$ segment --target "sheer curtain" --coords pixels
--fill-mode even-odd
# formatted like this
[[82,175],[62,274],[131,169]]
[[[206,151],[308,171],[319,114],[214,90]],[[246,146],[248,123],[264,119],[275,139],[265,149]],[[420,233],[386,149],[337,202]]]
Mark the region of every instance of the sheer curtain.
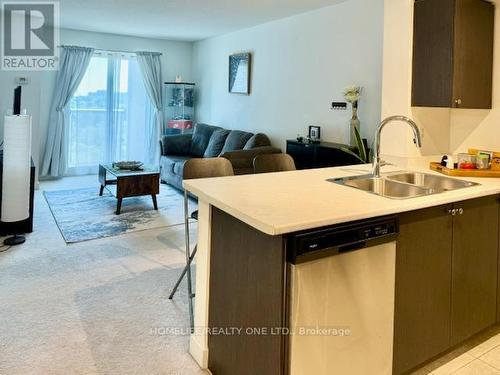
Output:
[[69,46],[62,46],[60,68],[57,74],[53,98],[50,110],[47,138],[41,172],[42,176],[62,177],[67,170],[67,122],[66,124],[67,107],[73,95],[79,86],[81,81],[84,76],[94,51],[92,48]]
[[69,159],[68,175],[72,175],[96,173],[98,164],[124,160],[130,160],[149,161],[149,139],[145,130],[145,125],[154,122],[154,111],[145,88],[136,58],[132,55],[125,56],[121,54],[103,52],[93,56],[87,71],[76,93],[71,101],[70,110]]
[[160,133],[163,125],[163,118],[162,79],[160,53],[148,52],[136,52],[138,64],[143,78],[145,87],[155,111],[154,117],[154,121],[149,123],[145,123],[145,127],[148,136],[147,138],[149,154],[149,158],[148,162],[151,164],[158,164],[160,155],[159,144]]

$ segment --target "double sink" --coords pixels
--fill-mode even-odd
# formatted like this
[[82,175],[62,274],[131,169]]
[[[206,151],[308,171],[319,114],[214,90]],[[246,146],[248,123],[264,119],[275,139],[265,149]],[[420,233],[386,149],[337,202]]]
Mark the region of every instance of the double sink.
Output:
[[374,194],[393,199],[406,199],[413,198],[466,188],[478,185],[477,183],[429,174],[417,172],[400,172],[377,177],[370,175],[365,175],[327,180],[334,183],[362,190]]

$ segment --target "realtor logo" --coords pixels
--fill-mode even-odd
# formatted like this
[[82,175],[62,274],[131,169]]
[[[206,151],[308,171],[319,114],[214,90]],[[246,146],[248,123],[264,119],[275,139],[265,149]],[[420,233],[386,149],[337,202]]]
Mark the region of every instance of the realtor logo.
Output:
[[42,2],[8,1],[2,3],[2,56],[1,69],[6,70],[58,70],[59,18],[59,2]]

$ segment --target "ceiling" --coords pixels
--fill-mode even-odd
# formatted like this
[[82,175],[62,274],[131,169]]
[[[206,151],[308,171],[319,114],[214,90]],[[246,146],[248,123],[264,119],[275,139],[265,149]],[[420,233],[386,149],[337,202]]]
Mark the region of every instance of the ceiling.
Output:
[[167,39],[194,41],[250,27],[267,22],[342,2],[348,0],[141,0],[60,0],[60,19],[62,28]]

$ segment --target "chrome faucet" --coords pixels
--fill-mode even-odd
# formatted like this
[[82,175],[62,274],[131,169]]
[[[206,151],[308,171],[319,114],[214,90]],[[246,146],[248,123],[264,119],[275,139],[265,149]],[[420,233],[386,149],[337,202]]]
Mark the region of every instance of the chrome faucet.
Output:
[[381,162],[380,155],[380,142],[382,129],[389,123],[395,121],[399,121],[406,122],[412,129],[414,133],[414,142],[418,148],[422,147],[421,133],[420,130],[415,122],[409,118],[405,116],[392,116],[383,120],[378,127],[375,135],[374,146],[374,152],[373,167],[372,172],[373,176],[379,178],[380,176],[380,166]]

